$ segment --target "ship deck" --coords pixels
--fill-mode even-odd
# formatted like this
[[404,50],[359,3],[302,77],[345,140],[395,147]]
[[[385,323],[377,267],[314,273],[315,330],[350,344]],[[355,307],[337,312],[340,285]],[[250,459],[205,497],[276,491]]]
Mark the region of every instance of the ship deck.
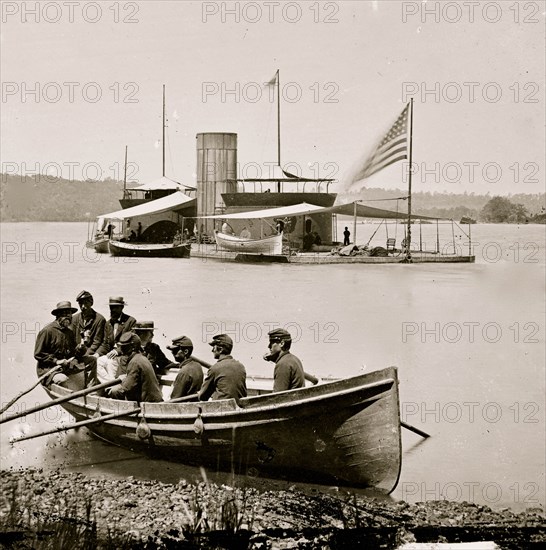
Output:
[[[191,258],[198,258],[204,261],[211,260],[230,262],[263,263],[286,263],[304,265],[347,264],[395,264],[402,263],[405,258],[403,254],[374,257],[364,255],[346,256],[335,255],[328,252],[294,252],[290,254],[276,255],[252,254],[244,254],[219,249],[215,244],[200,244],[192,243]],[[472,263],[476,260],[474,255],[439,254],[434,252],[414,251],[412,255],[412,263]]]

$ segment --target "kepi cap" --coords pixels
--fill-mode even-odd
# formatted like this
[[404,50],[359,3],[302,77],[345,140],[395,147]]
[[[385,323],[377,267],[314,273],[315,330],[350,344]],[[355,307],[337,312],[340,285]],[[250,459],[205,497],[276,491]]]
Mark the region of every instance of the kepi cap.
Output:
[[173,339],[172,340],[172,344],[166,347],[170,350],[175,350],[179,348],[184,348],[193,347],[193,343],[192,343],[191,339],[185,336],[180,336]]
[[109,297],[109,305],[119,305],[124,306],[128,304],[125,302],[123,297],[119,296],[113,296]]
[[76,300],[78,303],[86,299],[93,299],[93,296],[88,291],[84,290],[83,290],[77,295]]
[[233,347],[233,341],[229,335],[225,334],[220,334],[213,337],[211,342],[209,342],[210,347],[211,346],[220,345],[224,346]]
[[155,330],[154,325],[154,321],[141,321],[136,323],[133,329],[135,331],[151,331]]
[[120,338],[118,343],[122,348],[130,346],[139,347],[141,346],[141,341],[139,337],[135,333],[131,332],[127,332],[122,334]]
[[56,308],[51,311],[52,315],[56,316],[62,311],[70,310],[72,314],[78,312],[77,308],[72,307],[71,302],[69,301],[62,301],[58,303],[57,304]]
[[278,328],[269,332],[268,335],[270,340],[277,340],[281,341],[292,340],[290,333],[284,329],[280,328]]

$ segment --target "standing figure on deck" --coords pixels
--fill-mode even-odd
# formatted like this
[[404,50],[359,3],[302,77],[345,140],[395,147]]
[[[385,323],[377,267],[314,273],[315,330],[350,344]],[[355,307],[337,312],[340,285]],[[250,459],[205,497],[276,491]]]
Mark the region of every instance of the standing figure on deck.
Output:
[[158,378],[165,373],[170,366],[176,367],[165,355],[158,344],[157,344],[152,341],[155,329],[153,321],[142,321],[136,323],[133,329],[141,341],[143,355],[149,360]]
[[111,348],[109,341],[109,332],[106,323],[106,319],[92,308],[94,302],[93,297],[88,291],[82,290],[76,298],[81,311],[74,315],[72,321],[72,328],[76,338],[76,342],[79,350],[83,350],[83,354],[98,357],[109,352]]
[[124,380],[119,384],[107,389],[107,396],[116,399],[125,399],[140,402],[159,402],[163,401],[162,392],[151,364],[148,360],[141,352],[141,342],[139,337],[133,333],[129,332],[122,335],[119,342],[120,353],[122,358],[126,358],[126,363],[122,369],[126,374]]
[[213,355],[218,362],[209,369],[207,376],[199,393],[199,401],[205,401],[212,397],[213,400],[234,398],[237,402],[240,398],[247,396],[246,379],[246,371],[244,366],[230,355],[233,347],[233,340],[225,334],[215,335],[209,344],[212,348]]
[[343,241],[344,246],[346,246],[350,244],[350,231],[349,231],[347,226],[346,226],[343,233],[344,237],[344,243]]
[[172,344],[166,347],[171,350],[176,361],[179,362],[178,367],[180,369],[176,377],[171,394],[171,400],[176,398],[183,397],[197,393],[202,387],[204,377],[201,365],[192,357],[193,347],[192,341],[187,336],[180,336],[172,340]]
[[305,375],[301,361],[289,351],[291,347],[292,340],[289,332],[282,328],[278,328],[268,332],[269,340],[269,351],[264,357],[265,360],[275,362],[273,391],[276,392],[305,387]]
[[[83,349],[77,350],[75,335],[71,327],[73,315],[78,310],[68,301],[58,302],[57,307],[50,312],[55,316],[55,320],[47,325],[38,333],[35,344],[34,356],[37,361],[37,375],[41,377],[53,368],[59,367],[41,382],[46,386],[52,383],[66,385],[70,375],[75,373],[85,371],[87,375],[87,381],[95,380],[96,358],[83,355]],[[86,381],[76,383],[83,388]]]

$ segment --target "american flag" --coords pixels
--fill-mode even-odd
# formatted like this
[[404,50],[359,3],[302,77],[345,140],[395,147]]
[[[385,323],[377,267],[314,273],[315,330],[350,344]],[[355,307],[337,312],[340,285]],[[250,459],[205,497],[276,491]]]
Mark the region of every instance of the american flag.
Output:
[[366,178],[394,163],[408,158],[407,150],[408,148],[408,127],[409,103],[404,109],[390,129],[374,150],[372,154],[368,157],[362,168],[352,177],[351,185]]

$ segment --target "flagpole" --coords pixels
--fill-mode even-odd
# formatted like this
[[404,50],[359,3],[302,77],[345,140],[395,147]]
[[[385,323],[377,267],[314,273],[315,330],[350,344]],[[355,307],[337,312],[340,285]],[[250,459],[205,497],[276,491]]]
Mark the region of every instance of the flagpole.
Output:
[[413,97],[410,100],[410,125],[409,148],[409,169],[408,180],[409,184],[408,189],[408,221],[407,225],[406,248],[406,257],[405,261],[408,263],[412,263],[411,252],[411,219],[412,197],[412,144],[413,122]]
[[165,85],[163,85],[163,106],[162,129],[162,176],[165,177]]
[[[277,138],[278,166],[281,167],[281,156],[280,133],[280,75],[280,71],[278,68],[276,73],[277,87],[277,125],[278,129],[277,130]],[[279,181],[277,184],[277,191],[281,193],[281,184]]]

